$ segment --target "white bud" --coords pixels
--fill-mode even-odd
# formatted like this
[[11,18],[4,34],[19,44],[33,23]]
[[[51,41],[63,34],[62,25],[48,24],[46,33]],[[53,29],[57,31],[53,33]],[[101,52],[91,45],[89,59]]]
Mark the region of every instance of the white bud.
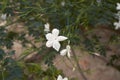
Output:
[[120,21],[118,22],[114,22],[115,30],[119,29],[120,27]]
[[50,27],[49,23],[46,23],[44,26],[44,30],[45,32],[49,32],[50,31]]
[[1,17],[2,20],[6,20],[7,14],[2,14]]
[[117,3],[117,5],[116,9],[119,10],[120,10],[120,3]]

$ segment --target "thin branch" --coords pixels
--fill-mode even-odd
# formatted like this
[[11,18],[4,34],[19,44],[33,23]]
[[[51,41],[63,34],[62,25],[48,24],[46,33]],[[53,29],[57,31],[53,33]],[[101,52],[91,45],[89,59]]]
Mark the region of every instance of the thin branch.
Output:
[[[109,63],[109,59],[108,61],[104,56],[98,55],[99,53],[95,54],[93,54],[94,56],[103,61],[107,64]],[[108,65],[115,69],[120,71],[120,69],[118,69],[118,66],[114,64],[110,64]]]
[[77,56],[76,56],[75,52],[71,46],[71,49],[73,56],[74,59],[78,68],[80,74],[83,78],[84,80],[88,80],[84,74],[81,68],[79,63],[78,62]]

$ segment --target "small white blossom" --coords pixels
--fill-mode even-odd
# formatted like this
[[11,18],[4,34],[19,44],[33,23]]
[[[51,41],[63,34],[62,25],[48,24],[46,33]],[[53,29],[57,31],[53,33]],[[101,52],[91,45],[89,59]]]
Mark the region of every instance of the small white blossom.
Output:
[[57,78],[57,80],[68,80],[68,78],[67,77],[63,78],[62,77],[60,74]]
[[50,31],[50,27],[49,23],[46,23],[44,26],[44,30],[45,32],[49,32]]
[[73,67],[72,71],[76,71],[74,70],[77,68]]
[[70,59],[71,54],[70,56],[71,50],[71,49],[70,45],[67,45],[65,50],[64,48],[60,53],[60,55],[64,56],[67,55]]
[[2,14],[1,17],[2,20],[6,20],[7,14]]
[[96,3],[101,3],[101,0],[95,0],[98,2]]
[[65,6],[65,1],[62,1],[61,4],[63,6]]
[[63,41],[67,39],[67,37],[63,36],[58,36],[59,34],[59,30],[58,29],[54,29],[53,28],[52,33],[50,33],[46,34],[46,40],[47,38],[46,46],[49,47],[53,47],[56,51],[60,51],[59,50],[61,46],[59,42],[59,41]]
[[117,5],[116,9],[119,10],[120,10],[120,3],[117,3]]
[[115,30],[119,29],[120,27],[120,21],[118,22],[114,22]]

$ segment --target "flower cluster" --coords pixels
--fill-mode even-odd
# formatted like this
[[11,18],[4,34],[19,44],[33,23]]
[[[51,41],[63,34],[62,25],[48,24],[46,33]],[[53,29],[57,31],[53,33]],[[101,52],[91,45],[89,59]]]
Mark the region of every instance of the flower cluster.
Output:
[[118,20],[118,22],[114,22],[114,25],[116,30],[120,28],[120,3],[117,3],[117,5],[116,9],[118,10],[118,14],[117,14],[119,22]]
[[[55,28],[54,28],[51,33],[47,33],[45,36],[47,40],[46,45],[48,47],[52,47],[57,51],[59,51],[59,50],[61,46],[62,45],[58,42],[63,41],[69,38],[65,37],[66,36],[59,36],[59,30]],[[68,45],[67,45],[65,50],[64,48],[61,52],[60,50],[60,55],[65,56],[63,55],[67,55],[70,59],[70,55],[71,49],[70,45]],[[45,27],[44,30],[45,32],[49,32],[50,31],[49,27],[50,27],[49,23],[47,23],[43,26]]]
[[[45,36],[47,40],[46,45],[46,47],[50,48],[51,47],[57,51],[58,52],[59,51],[61,46],[60,41],[63,41],[69,38],[65,37],[66,36],[59,36],[59,30],[55,28],[53,29],[51,33],[49,33],[50,29],[48,28],[50,27],[49,23],[47,23],[43,26],[46,27],[44,29],[45,33],[46,31],[47,33]],[[70,56],[71,51],[71,47],[70,46],[68,42],[68,45],[65,47],[67,48],[60,51],[60,55],[65,56],[66,54],[69,59],[71,55]],[[62,77],[60,74],[57,79],[58,80],[68,80],[68,78],[67,77],[63,78]]]

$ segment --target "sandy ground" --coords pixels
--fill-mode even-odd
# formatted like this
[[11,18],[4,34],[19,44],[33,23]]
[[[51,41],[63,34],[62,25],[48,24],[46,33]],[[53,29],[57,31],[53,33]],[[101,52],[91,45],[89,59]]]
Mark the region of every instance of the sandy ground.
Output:
[[[119,72],[115,69],[111,67],[106,65],[106,63],[102,60],[94,57],[86,52],[79,50],[79,48],[74,48],[76,54],[79,59],[79,63],[85,75],[88,79],[89,80],[120,80],[120,72]],[[78,79],[76,80],[83,80],[77,69],[74,61],[72,57],[71,58],[69,61],[66,57],[63,57],[59,55],[55,58],[54,63],[54,64],[58,69],[63,70],[64,74],[68,77],[72,78],[75,77]],[[103,44],[106,43],[109,39],[108,40],[109,34],[111,32],[104,30],[95,30],[95,34],[96,32],[100,37],[101,35],[101,41]],[[16,41],[15,40],[13,47],[14,51],[15,49],[17,54],[14,56],[19,57],[24,50],[21,44],[22,43],[20,43]],[[118,54],[119,52],[120,54],[120,49],[116,47],[116,44],[115,46],[111,46],[111,48],[115,51],[119,51]],[[22,28],[18,23],[19,26],[17,30],[19,31],[17,32],[21,32],[23,30],[23,26]],[[107,53],[108,55],[113,54],[115,53],[112,51],[108,51]],[[15,30],[17,26],[18,25],[15,25],[15,28],[13,27]],[[99,32],[101,33],[98,33]]]
[[[77,55],[79,58],[79,63],[83,71],[83,72],[88,79],[89,80],[120,80],[120,72],[113,68],[114,67],[107,66],[105,62],[102,60],[98,58],[96,58],[92,56],[87,53],[84,52],[77,49],[75,49],[75,51]],[[83,80],[83,79],[79,73],[77,69],[77,68],[74,67],[76,66],[74,62],[74,65],[70,63],[73,62],[73,60],[71,56],[71,61],[69,60],[65,57],[64,58],[60,56],[57,56],[55,60],[54,61],[55,66],[59,69],[62,70],[63,70],[64,74],[69,77],[71,78],[73,77],[77,77],[78,79],[79,80]]]
[[[120,80],[120,72],[113,68],[114,67],[107,66],[105,62],[102,60],[98,58],[94,57],[91,55],[83,51],[81,51],[77,48],[76,47],[75,52],[76,54],[79,59],[79,63],[83,71],[83,72],[88,79],[89,80]],[[77,78],[77,80],[83,80],[83,79],[79,73],[76,67],[76,65],[72,57],[71,57],[70,61],[67,57],[64,57],[59,55],[55,58],[54,63],[54,64],[58,69],[62,70],[65,75],[70,78]],[[15,43],[14,48],[17,52],[19,56],[20,54],[23,49],[19,43]]]

